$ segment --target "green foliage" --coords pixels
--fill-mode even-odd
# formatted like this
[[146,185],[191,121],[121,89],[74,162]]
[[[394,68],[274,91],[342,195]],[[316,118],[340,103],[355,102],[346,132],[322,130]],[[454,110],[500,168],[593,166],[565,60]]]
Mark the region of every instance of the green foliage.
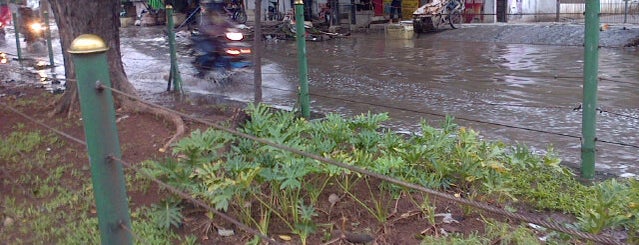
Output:
[[[425,236],[420,244],[424,245],[433,245],[437,244],[456,245],[489,245],[498,244],[507,245],[511,244],[536,245],[541,243],[533,231],[523,226],[512,228],[509,224],[489,220],[485,220],[485,234],[472,233],[466,237],[459,234],[452,234],[445,236],[441,236],[437,237],[433,236]],[[546,244],[553,244],[549,242]]]
[[165,200],[160,203],[151,205],[151,211],[149,215],[158,228],[168,230],[172,226],[178,228],[180,227],[183,221],[183,217],[181,213],[181,208],[178,206],[179,202],[169,200]]
[[629,183],[622,183],[613,179],[597,184],[594,188],[595,198],[593,202],[589,202],[585,209],[579,213],[577,226],[585,231],[596,234],[602,231],[606,228],[610,228],[628,226],[635,229],[639,227],[639,207],[636,202],[639,196],[637,187],[636,180],[630,180]]
[[[581,215],[581,227],[592,230],[620,226],[637,227],[636,209],[630,209],[629,199],[613,199],[604,195],[605,191],[618,191],[630,196],[628,192],[614,186],[600,186],[602,193],[578,183],[569,170],[559,165],[560,160],[550,147],[544,155],[533,154],[526,146],[507,146],[500,142],[483,141],[475,130],[457,126],[449,116],[439,129],[422,123],[422,133],[404,137],[381,127],[389,118],[386,114],[363,114],[350,119],[331,114],[320,120],[309,121],[295,117],[294,113],[273,110],[263,105],[250,105],[246,110],[252,118],[239,130],[244,133],[267,139],[274,142],[409,182],[436,189],[447,189],[468,198],[514,202],[523,201],[539,209],[551,209]],[[244,219],[266,233],[272,218],[279,219],[304,240],[315,228],[312,212],[326,186],[333,185],[341,187],[348,197],[358,203],[380,222],[385,222],[387,202],[406,190],[387,183],[374,186],[367,177],[336,166],[326,164],[266,145],[210,129],[204,132],[196,132],[176,145],[174,152],[179,159],[148,165],[148,171],[174,185],[193,192],[211,202],[220,210],[235,210],[242,214]],[[354,185],[362,180],[368,184],[370,197],[357,197],[351,192]],[[596,207],[593,200],[616,202],[614,207]],[[363,198],[372,202],[364,202]]]
[[30,132],[16,131],[5,137],[0,138],[0,158],[10,162],[17,162],[22,156],[24,154],[36,151],[38,147],[42,147],[48,144],[52,144],[56,142],[57,138],[47,135],[43,135],[37,131]]

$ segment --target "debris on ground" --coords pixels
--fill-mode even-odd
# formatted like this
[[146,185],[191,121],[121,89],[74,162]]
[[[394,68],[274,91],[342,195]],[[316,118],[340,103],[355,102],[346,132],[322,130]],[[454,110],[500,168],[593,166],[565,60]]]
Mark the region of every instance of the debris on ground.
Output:
[[[262,34],[265,39],[270,40],[274,39],[283,40],[291,40],[296,38],[296,25],[294,21],[286,20],[281,21],[272,21],[262,22]],[[322,41],[336,38],[340,38],[349,36],[351,32],[343,32],[338,29],[340,28],[329,28],[328,26],[315,24],[311,22],[305,22],[306,36],[306,41]]]

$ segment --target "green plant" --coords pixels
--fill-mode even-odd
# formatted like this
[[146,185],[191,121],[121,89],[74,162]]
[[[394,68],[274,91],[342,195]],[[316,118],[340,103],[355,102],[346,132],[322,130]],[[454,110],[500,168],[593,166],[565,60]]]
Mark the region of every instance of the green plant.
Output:
[[167,200],[162,201],[158,204],[151,204],[151,210],[149,215],[158,228],[162,229],[167,230],[172,226],[179,228],[182,223],[184,218],[181,213],[181,208],[178,206],[179,202],[172,200]]
[[[524,202],[538,209],[558,210],[574,214],[582,214],[586,207],[594,207],[595,192],[575,180],[570,170],[559,165],[560,160],[550,147],[544,155],[534,154],[525,145],[508,146],[502,143],[482,140],[477,131],[454,124],[452,116],[447,118],[438,129],[422,122],[420,135],[400,136],[379,126],[389,118],[386,114],[363,114],[349,119],[330,113],[326,118],[310,121],[298,118],[292,113],[274,110],[263,105],[249,105],[247,111],[251,118],[239,131],[284,145],[433,189],[441,189],[480,201],[503,202]],[[315,209],[319,198],[328,186],[335,184],[348,196],[381,222],[385,222],[389,197],[396,197],[406,189],[384,182],[372,186],[369,178],[345,169],[302,157],[277,148],[212,130],[195,133],[177,144],[173,152],[178,158],[161,163],[148,164],[148,171],[172,184],[210,201],[218,209],[242,214],[242,220],[259,228],[262,232],[267,233],[271,222],[279,219],[291,230],[305,236],[313,229],[301,229],[313,219],[304,219],[305,211]],[[621,226],[636,230],[636,225],[629,200],[623,199],[614,210],[628,219],[622,222],[616,222],[614,216],[602,216],[602,227]],[[365,197],[355,196],[353,187],[367,185],[370,194]],[[428,205],[422,208],[424,213],[432,214],[435,208]]]
[[639,208],[630,205],[633,193],[630,192],[631,188],[627,185],[619,182],[613,179],[597,184],[594,189],[596,201],[589,202],[589,206],[581,212],[578,218],[577,226],[583,230],[592,233],[598,234],[606,228],[612,228],[630,224],[634,221],[636,226],[637,219],[634,215],[638,214]]
[[314,207],[305,205],[300,201],[296,207],[300,215],[294,226],[295,227],[293,231],[294,233],[299,235],[303,245],[307,244],[307,240],[309,236],[314,233],[318,229],[312,218],[318,215],[317,214]]

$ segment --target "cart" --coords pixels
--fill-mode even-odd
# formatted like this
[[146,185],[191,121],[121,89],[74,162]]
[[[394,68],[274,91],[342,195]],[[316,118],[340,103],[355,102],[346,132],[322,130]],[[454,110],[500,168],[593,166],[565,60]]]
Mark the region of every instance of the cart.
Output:
[[445,28],[449,25],[453,29],[460,28],[462,21],[462,14],[465,8],[463,0],[428,0],[428,2],[413,12],[413,23],[414,31],[418,33],[422,33],[440,30]]

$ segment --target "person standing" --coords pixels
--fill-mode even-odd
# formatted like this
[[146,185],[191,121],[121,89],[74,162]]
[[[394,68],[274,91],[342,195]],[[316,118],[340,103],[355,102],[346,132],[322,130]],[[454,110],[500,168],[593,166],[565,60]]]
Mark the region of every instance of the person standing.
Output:
[[[390,8],[390,21],[393,22],[398,22],[402,17],[402,11],[401,7],[402,3],[401,0],[392,0]],[[397,17],[395,17],[395,14],[397,14]]]

